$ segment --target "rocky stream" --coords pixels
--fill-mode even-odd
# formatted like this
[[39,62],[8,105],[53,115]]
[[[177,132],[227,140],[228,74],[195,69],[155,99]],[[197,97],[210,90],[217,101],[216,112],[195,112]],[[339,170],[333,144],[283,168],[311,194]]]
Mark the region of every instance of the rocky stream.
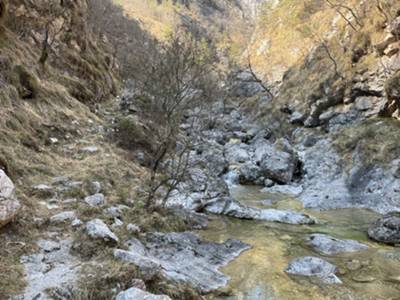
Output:
[[[28,284],[23,294],[13,299],[74,299],[74,287],[85,262],[72,253],[74,246],[70,236],[56,227],[68,224],[95,240],[103,240],[111,247],[114,259],[136,265],[145,277],[163,276],[169,280],[190,285],[210,300],[349,299],[375,300],[400,299],[400,247],[400,217],[396,212],[400,211],[399,193],[400,189],[399,166],[396,160],[385,168],[378,165],[366,169],[361,160],[357,160],[357,151],[352,155],[355,162],[348,166],[335,146],[335,134],[320,133],[316,129],[299,127],[289,138],[279,138],[269,129],[246,118],[235,105],[230,107],[216,105],[211,126],[193,139],[199,140],[191,154],[188,175],[168,199],[167,207],[190,220],[194,232],[174,233],[152,233],[140,234],[140,229],[134,224],[124,224],[122,215],[129,207],[122,205],[108,207],[99,182],[92,182],[92,195],[83,199],[87,205],[101,210],[115,222],[109,226],[99,218],[83,223],[72,209],[62,211],[52,216],[48,222],[56,228],[38,242],[38,252],[22,257]],[[168,296],[153,295],[147,292],[142,282],[134,287],[115,295],[118,300],[158,299],[167,300]],[[65,177],[58,177],[49,185],[43,184],[33,187],[44,194],[55,189],[61,193],[78,184]],[[13,183],[1,172],[2,196],[13,199]],[[124,240],[113,231],[119,226],[126,226],[132,237]],[[98,156],[98,146],[85,147],[80,152]],[[377,119],[372,121],[376,126],[394,121]],[[191,137],[190,127],[183,124],[181,130]],[[190,113],[186,119],[191,122]]]

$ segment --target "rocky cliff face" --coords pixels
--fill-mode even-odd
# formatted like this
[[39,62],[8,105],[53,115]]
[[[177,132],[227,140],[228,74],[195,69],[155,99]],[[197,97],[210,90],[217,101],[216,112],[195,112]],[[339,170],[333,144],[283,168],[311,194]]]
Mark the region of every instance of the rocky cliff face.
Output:
[[[385,6],[359,1],[348,1],[344,7],[333,7],[326,1],[314,1],[295,3],[288,1],[282,1],[273,8],[269,7],[262,12],[250,46],[250,56],[257,74],[272,84],[276,83],[280,85],[275,102],[272,106],[288,106],[292,112],[296,112],[292,119],[293,123],[303,123],[307,126],[316,126],[328,121],[335,112],[331,112],[332,109],[342,115],[344,111],[353,111],[347,116],[352,119],[356,115],[381,115],[392,116],[397,109],[395,85],[399,63],[398,22],[399,4],[394,1]],[[357,106],[359,113],[353,110],[353,106]]]
[[260,18],[250,49],[253,65],[259,77],[264,77],[265,82],[276,89],[274,98],[266,101],[264,96],[250,98],[245,106],[278,136],[289,136],[299,152],[303,164],[302,192],[300,196],[306,206],[314,208],[367,207],[380,212],[386,212],[399,209],[397,190],[399,183],[396,173],[398,166],[397,153],[393,141],[398,139],[398,122],[390,118],[397,118],[399,113],[398,105],[400,56],[399,37],[399,3],[391,0],[388,6],[377,7],[375,3],[359,1],[347,1],[345,8],[331,7],[324,1],[305,1],[301,3],[282,1],[274,8],[268,8]]

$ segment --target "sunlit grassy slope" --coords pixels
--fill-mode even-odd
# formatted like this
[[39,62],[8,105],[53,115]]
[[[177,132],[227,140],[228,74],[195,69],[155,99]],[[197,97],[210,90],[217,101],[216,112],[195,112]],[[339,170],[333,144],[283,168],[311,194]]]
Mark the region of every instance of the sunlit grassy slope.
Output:
[[[353,48],[358,46],[362,42],[361,35],[367,36],[373,45],[381,41],[386,34],[381,26],[384,21],[384,15],[377,9],[375,1],[343,0],[330,1],[333,3],[342,3],[353,11],[358,18],[353,17],[351,11],[345,8],[340,9],[344,16],[351,22],[352,26],[342,17],[338,13],[335,9],[328,5],[326,0],[307,0],[303,1],[281,0],[273,9],[270,5],[265,4],[260,14],[257,27],[250,46],[250,55],[257,71],[265,77],[274,80],[280,80],[284,72],[290,67],[302,62],[314,47],[326,40],[339,61],[348,58],[342,53],[344,47]],[[395,15],[400,6],[400,2],[388,0],[381,3],[387,2],[387,15]],[[367,55],[364,59],[364,66],[373,65],[377,61],[372,57]],[[346,65],[349,61],[342,61]]]

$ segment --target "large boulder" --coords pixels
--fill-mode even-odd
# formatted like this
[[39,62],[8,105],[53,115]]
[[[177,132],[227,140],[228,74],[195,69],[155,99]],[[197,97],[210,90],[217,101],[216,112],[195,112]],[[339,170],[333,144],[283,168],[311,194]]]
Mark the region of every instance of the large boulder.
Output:
[[400,213],[391,213],[386,215],[379,219],[369,227],[368,232],[369,237],[374,240],[380,242],[393,245],[400,244]]
[[171,298],[167,296],[163,295],[155,295],[134,287],[131,288],[125,291],[121,292],[117,295],[116,300],[171,300]]
[[4,171],[0,170],[0,228],[4,226],[14,220],[18,213],[21,207],[20,202],[16,199],[15,192],[15,187],[13,183],[10,178],[6,175]]
[[260,167],[262,174],[266,177],[283,184],[288,183],[292,181],[296,168],[298,164],[298,158],[294,154],[280,149],[274,145],[264,144],[263,148],[257,151],[256,152],[256,156],[261,157],[260,162]]

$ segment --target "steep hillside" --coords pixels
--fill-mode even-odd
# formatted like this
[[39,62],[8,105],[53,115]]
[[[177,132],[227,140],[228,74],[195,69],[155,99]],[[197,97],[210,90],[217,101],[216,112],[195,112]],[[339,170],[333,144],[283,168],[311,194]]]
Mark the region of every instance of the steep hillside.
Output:
[[400,130],[400,2],[396,0],[145,0],[0,0],[0,246],[0,300],[84,300],[161,299],[166,300],[291,299],[395,299],[400,293],[400,254],[396,247],[400,242]]
[[84,17],[87,13],[86,2],[64,2],[63,6],[44,1],[36,1],[34,5],[31,1],[11,1],[9,9],[9,16],[5,22],[1,35],[1,118],[2,146],[0,157],[1,166],[14,176],[28,175],[35,168],[35,164],[45,166],[47,157],[26,155],[48,144],[50,137],[64,138],[68,134],[73,136],[76,129],[72,121],[87,122],[92,116],[90,110],[97,102],[106,100],[117,93],[118,82],[110,64],[110,57],[106,50],[106,46],[91,36]]
[[[263,109],[269,117],[282,120],[285,127],[292,114],[292,123],[304,123],[307,127],[320,125],[325,122],[317,119],[330,108],[337,111],[332,113],[341,115],[353,110],[354,103],[362,102],[371,108],[364,107],[368,116],[379,115],[392,116],[398,108],[393,97],[392,82],[396,81],[399,62],[398,23],[399,4],[395,1],[369,2],[349,1],[344,2],[320,1],[297,2],[281,1],[273,6],[264,5],[249,50],[252,65],[256,73],[277,90],[276,98]],[[283,112],[289,112],[288,120]]]
[[[118,94],[120,83],[119,76],[112,64],[111,46],[93,34],[89,21],[87,1],[33,1],[17,0],[12,1],[0,1],[1,30],[0,37],[0,167],[15,183],[15,193],[20,203],[20,211],[9,210],[7,201],[3,202],[3,189],[0,198],[0,210],[1,226],[5,225],[3,221],[16,221],[6,227],[1,227],[0,240],[2,245],[9,245],[0,249],[0,299],[9,299],[9,296],[22,292],[23,287],[27,284],[19,257],[36,249],[36,240],[46,235],[48,231],[46,220],[52,215],[63,209],[63,205],[56,204],[60,191],[46,191],[45,183],[51,185],[55,177],[64,176],[72,179],[79,185],[68,190],[69,198],[83,193],[76,188],[91,178],[109,180],[131,175],[137,166],[125,157],[125,153],[111,144],[104,144],[104,126],[107,122],[100,114],[96,114],[99,103],[106,103]],[[95,158],[82,148],[102,144],[101,155],[103,159]],[[43,201],[44,195],[53,198],[53,205]],[[114,197],[123,190],[116,188]],[[2,185],[5,180],[2,173]]]
[[174,30],[178,27],[182,26],[200,37],[204,38],[210,42],[215,43],[220,52],[222,53],[221,58],[229,57],[232,59],[237,59],[245,49],[251,35],[258,9],[265,0],[243,0],[229,1],[225,0],[175,1],[167,0],[163,1],[157,0],[143,1],[135,0],[131,1],[121,0],[114,0],[114,2],[121,5],[131,17],[140,21],[140,23],[156,37],[161,39],[165,38]]

